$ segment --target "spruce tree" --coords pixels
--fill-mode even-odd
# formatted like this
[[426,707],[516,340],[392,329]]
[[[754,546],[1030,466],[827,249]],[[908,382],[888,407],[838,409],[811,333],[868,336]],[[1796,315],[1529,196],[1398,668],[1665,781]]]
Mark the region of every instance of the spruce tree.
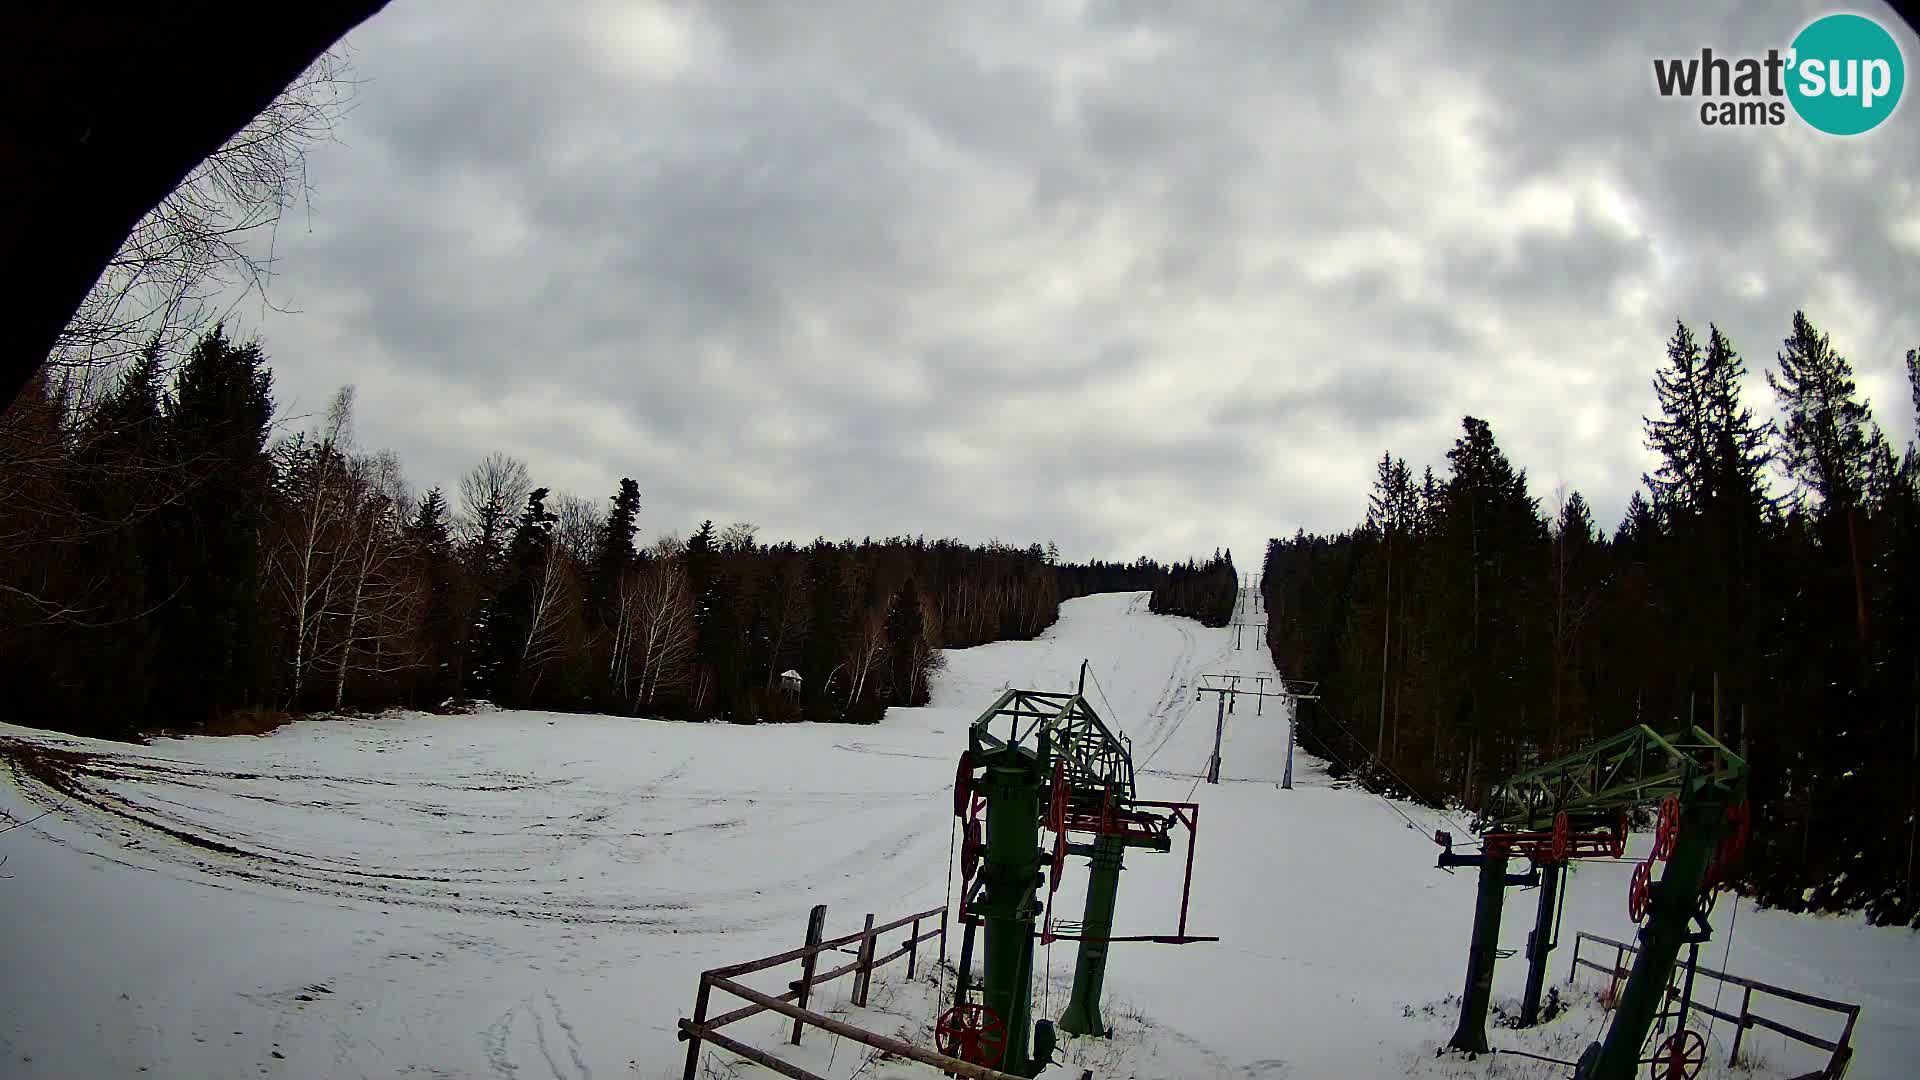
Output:
[[1779,369],[1766,375],[1786,419],[1779,441],[1780,456],[1790,477],[1820,500],[1822,516],[1838,515],[1862,504],[1872,486],[1876,445],[1884,441],[1867,404],[1858,398],[1852,365],[1832,348],[1829,337],[1813,326],[1803,312],[1795,312],[1791,332],[1777,356]]
[[1884,484],[1890,455],[1867,403],[1858,399],[1851,364],[1831,347],[1829,337],[1813,326],[1803,312],[1795,311],[1791,332],[1777,355],[1779,370],[1767,374],[1786,420],[1779,439],[1780,456],[1791,479],[1820,500],[1815,516],[1823,524],[1823,542],[1844,550],[1854,586],[1856,632],[1863,644],[1870,634],[1869,593],[1865,561],[1862,512]]
[[424,689],[434,703],[461,696],[464,670],[462,640],[457,612],[454,548],[449,521],[449,508],[442,490],[437,485],[422,496],[406,532],[427,590],[421,621],[422,658]]
[[163,575],[177,584],[177,594],[160,626],[161,654],[156,664],[162,680],[154,696],[189,721],[210,720],[229,710],[261,700],[266,690],[269,658],[259,576],[272,470],[266,447],[273,411],[271,374],[257,342],[235,343],[217,326],[197,341],[181,368],[166,420],[166,433],[191,486],[166,514]]
[[836,674],[850,642],[851,625],[843,592],[844,580],[840,552],[821,537],[808,550],[807,593],[811,606],[807,636],[801,651],[804,698],[809,719],[839,719],[842,710],[837,700],[843,691],[845,680]]
[[87,679],[102,717],[116,717],[112,731],[131,730],[143,720],[157,676],[154,668],[161,651],[157,631],[165,614],[153,610],[166,604],[177,587],[165,574],[163,508],[186,490],[189,480],[180,473],[165,428],[166,400],[160,353],[151,347],[128,370],[117,387],[84,422],[76,457],[84,482],[79,497],[79,527],[92,534],[81,546],[84,562],[106,581],[92,620],[102,627],[90,635],[82,653],[115,656],[115,679]]
[[601,548],[594,556],[588,600],[590,610],[602,627],[612,626],[616,618],[615,607],[618,601],[620,582],[626,571],[635,564],[634,538],[637,532],[640,495],[636,481],[630,478],[623,478],[612,500],[612,508],[601,537]]
[[1462,795],[1476,799],[1485,780],[1499,768],[1511,764],[1511,731],[1494,718],[1520,714],[1527,673],[1525,590],[1529,571],[1545,564],[1546,523],[1539,517],[1536,501],[1527,494],[1525,472],[1512,466],[1486,421],[1470,416],[1463,418],[1463,431],[1447,454],[1452,473],[1446,483],[1444,534],[1448,553],[1451,606],[1459,615],[1463,692],[1454,708],[1466,732],[1468,765],[1463,776]]
[[1655,472],[1643,478],[1656,506],[1665,514],[1675,504],[1697,510],[1712,501],[1711,447],[1707,427],[1706,361],[1690,328],[1678,321],[1674,335],[1668,340],[1666,365],[1656,372],[1654,386],[1662,413],[1661,419],[1643,417],[1647,446],[1660,455],[1662,462]]
[[725,572],[713,521],[706,520],[688,541],[686,556],[687,573],[694,603],[695,646],[699,664],[705,668],[709,681],[707,697],[716,715],[729,721],[736,718],[740,688],[741,648],[740,622],[735,609],[736,591]]
[[544,506],[550,489],[541,486],[531,492],[508,545],[503,586],[488,605],[479,655],[472,674],[476,688],[497,705],[519,704],[524,689],[522,663],[525,643],[534,632],[541,570],[549,556],[557,516]]

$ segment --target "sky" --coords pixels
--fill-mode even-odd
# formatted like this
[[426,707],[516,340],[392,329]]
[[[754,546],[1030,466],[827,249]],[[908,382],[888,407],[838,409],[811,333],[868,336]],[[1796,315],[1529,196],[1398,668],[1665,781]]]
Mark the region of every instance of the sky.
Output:
[[1270,536],[1345,528],[1361,519],[1374,464],[1385,450],[1439,468],[1465,414],[1486,418],[1545,506],[1578,489],[1611,526],[1650,462],[1640,434],[1673,321],[1720,325],[1753,368],[1752,403],[1772,409],[1762,381],[1798,307],[1830,334],[1898,444],[1914,431],[1901,357],[1920,342],[1920,104],[1909,99],[1875,132],[1841,139],[1805,126],[1704,127],[1696,104],[1655,93],[1653,57],[1763,53],[1829,10],[1860,10],[1892,28],[1911,64],[1920,44],[1887,8],[1774,3],[1302,2],[723,2],[395,0],[345,42],[356,87],[352,111],[308,160],[309,199],[281,224],[270,299],[235,318],[266,345],[289,426],[316,421],[340,384],[356,386],[360,443],[398,452],[415,486],[447,485],[490,450],[523,458],[540,485],[604,500],[629,475],[643,491],[642,538],[744,519],[767,540],[902,534],[1057,543],[1066,558],[1186,557],[1229,546],[1246,569]]

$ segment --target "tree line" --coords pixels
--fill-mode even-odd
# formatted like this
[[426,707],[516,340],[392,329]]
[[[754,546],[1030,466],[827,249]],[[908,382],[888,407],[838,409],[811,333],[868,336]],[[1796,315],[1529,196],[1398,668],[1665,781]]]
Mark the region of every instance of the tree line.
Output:
[[1189,561],[1169,567],[1165,575],[1152,590],[1149,609],[1155,613],[1192,617],[1207,627],[1224,627],[1231,621],[1240,588],[1238,573],[1233,564],[1230,550],[1224,553],[1216,549],[1212,557],[1204,562]]
[[[1659,410],[1644,420],[1644,442],[1659,460],[1609,535],[1577,491],[1555,495],[1546,508],[1482,419],[1467,416],[1440,475],[1387,453],[1379,462],[1364,522],[1345,532],[1271,541],[1264,562],[1270,645],[1283,672],[1320,680],[1325,709],[1302,706],[1301,737],[1309,747],[1349,765],[1373,786],[1468,808],[1500,777],[1641,722],[1665,732],[1693,723],[1750,760],[1756,838],[1741,885],[1764,902],[1796,910],[1865,910],[1875,921],[1920,924],[1915,858],[1920,804],[1920,448],[1894,449],[1856,385],[1851,364],[1803,313],[1796,313],[1766,379],[1780,419],[1763,420],[1742,394],[1747,364],[1721,330],[1677,324],[1653,383]],[[1920,349],[1905,355],[1917,422],[1920,418]]]
[[1055,547],[904,537],[762,544],[753,525],[701,523],[686,536],[635,547],[644,508],[638,481],[624,478],[604,504],[537,485],[525,463],[496,452],[461,477],[456,490],[412,494],[393,454],[362,450],[353,431],[354,393],[344,388],[311,431],[276,436],[271,370],[258,343],[234,341],[216,327],[175,359],[152,346],[108,388],[90,396],[44,371],[0,417],[0,668],[19,719],[41,726],[116,737],[158,727],[198,730],[241,717],[401,705],[433,709],[478,699],[499,705],[736,722],[811,720],[875,722],[889,705],[925,704],[942,648],[1035,637],[1056,620],[1059,601],[1094,591],[1154,588],[1169,572],[1156,562],[1062,564]]

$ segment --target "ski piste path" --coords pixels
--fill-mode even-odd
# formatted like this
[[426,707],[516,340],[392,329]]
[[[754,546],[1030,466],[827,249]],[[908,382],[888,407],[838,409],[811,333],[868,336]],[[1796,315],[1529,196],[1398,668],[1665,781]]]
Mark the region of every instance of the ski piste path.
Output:
[[[1212,745],[1215,701],[1194,691],[1203,673],[1275,674],[1258,642],[1236,651],[1232,631],[1148,613],[1145,594],[1107,594],[1070,601],[1040,640],[949,651],[927,708],[892,711],[880,725],[722,726],[526,712],[301,721],[263,738],[188,738],[130,747],[0,726],[13,765],[0,808],[23,826],[1,836],[0,1075],[26,1077],[495,1077],[521,1080],[677,1077],[685,1048],[673,1037],[702,969],[792,948],[814,903],[829,905],[829,933],[939,904],[949,876],[952,772],[969,724],[1005,687],[1071,690],[1085,658],[1095,708],[1133,737],[1143,797],[1203,804],[1189,931],[1222,936],[1218,944],[1114,946],[1105,1000],[1114,1040],[1069,1040],[1049,1077],[1253,1077],[1562,1076],[1566,1070],[1518,1058],[1433,1058],[1453,1026],[1472,910],[1474,877],[1434,869],[1436,814],[1331,782],[1321,761],[1297,757],[1295,790],[1281,792],[1286,710],[1241,698],[1226,724],[1221,785],[1197,783]],[[1796,917],[1739,904],[1729,968],[1737,973],[1863,1004],[1853,1079],[1909,1077],[1920,1050],[1920,936],[1842,918]],[[1630,864],[1589,863],[1572,874],[1551,984],[1563,992],[1576,929],[1629,939],[1624,897]],[[1167,855],[1129,853],[1115,933],[1169,933],[1177,917],[1183,847]],[[881,973],[869,1010],[850,1010],[843,979],[817,1001],[869,1025],[927,1042],[937,995],[895,966]],[[1585,984],[1564,1016],[1536,1032],[1493,1031],[1495,1045],[1571,1058],[1605,1021]],[[933,1072],[865,1059],[852,1044],[813,1031],[791,1059],[828,1077],[927,1077]],[[1722,1023],[1706,1075],[1790,1076],[1819,1066],[1821,1055],[1759,1030],[1747,1036],[1763,1067],[1725,1074]],[[1075,950],[1059,942],[1039,954],[1041,1016],[1059,1014]],[[1501,944],[1518,948],[1532,923],[1532,893],[1510,891]],[[1525,965],[1519,954],[1500,964],[1495,1003],[1517,999]],[[761,1016],[728,1030],[763,1046],[779,1046],[776,1017]],[[1720,967],[1732,901],[1723,897],[1702,963]],[[1076,858],[1055,910],[1077,919],[1085,864]],[[768,1075],[711,1055],[708,1076]]]

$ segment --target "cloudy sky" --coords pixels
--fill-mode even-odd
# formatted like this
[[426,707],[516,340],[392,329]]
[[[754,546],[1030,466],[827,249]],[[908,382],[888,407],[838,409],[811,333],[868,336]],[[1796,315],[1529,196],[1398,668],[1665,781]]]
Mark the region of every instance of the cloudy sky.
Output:
[[[1824,7],[1792,3],[1425,3],[1127,2],[491,3],[395,0],[348,40],[358,99],[336,142],[311,155],[312,204],[283,225],[273,297],[298,313],[242,309],[274,358],[283,412],[317,414],[338,384],[357,385],[361,441],[399,452],[415,484],[446,483],[491,449],[526,459],[540,484],[601,498],[631,474],[644,492],[643,532],[687,531],[702,518],[755,521],[770,538],[906,533],[1056,542],[1069,557],[1178,556],[1228,545],[1248,564],[1269,535],[1342,528],[1360,517],[1373,462],[1385,450],[1439,465],[1464,413],[1485,417],[1549,504],[1558,484],[1581,490],[1611,524],[1646,466],[1639,420],[1654,407],[1648,381],[1675,319],[1722,325],[1756,370],[1768,364],[1801,305],[1857,366],[1882,422],[1903,444],[1914,428],[1899,357],[1920,342],[1920,103],[1852,140],[1786,127],[1707,129],[1694,105],[1655,96],[1651,57],[1778,48]],[[1859,7],[1895,29],[1910,63],[1920,43],[1885,7]]]

